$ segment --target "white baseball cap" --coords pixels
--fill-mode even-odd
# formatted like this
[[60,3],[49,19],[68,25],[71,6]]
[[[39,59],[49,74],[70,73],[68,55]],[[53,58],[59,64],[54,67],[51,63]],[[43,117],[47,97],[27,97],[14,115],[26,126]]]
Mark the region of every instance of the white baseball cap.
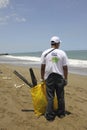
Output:
[[57,43],[62,42],[59,37],[55,36],[54,36],[49,40],[52,42]]

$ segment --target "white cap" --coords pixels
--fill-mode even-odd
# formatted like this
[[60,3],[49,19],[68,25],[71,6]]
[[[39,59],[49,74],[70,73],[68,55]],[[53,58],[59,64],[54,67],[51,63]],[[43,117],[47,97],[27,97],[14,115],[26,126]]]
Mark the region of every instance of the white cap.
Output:
[[52,42],[53,42],[57,43],[62,42],[59,37],[55,36],[54,36],[49,40]]

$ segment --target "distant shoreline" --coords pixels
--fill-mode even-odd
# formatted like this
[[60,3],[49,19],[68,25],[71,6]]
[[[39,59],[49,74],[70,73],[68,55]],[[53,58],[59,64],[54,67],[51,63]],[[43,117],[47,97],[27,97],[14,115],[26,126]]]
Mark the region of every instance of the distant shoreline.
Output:
[[0,53],[0,56],[5,55],[10,55],[7,53]]

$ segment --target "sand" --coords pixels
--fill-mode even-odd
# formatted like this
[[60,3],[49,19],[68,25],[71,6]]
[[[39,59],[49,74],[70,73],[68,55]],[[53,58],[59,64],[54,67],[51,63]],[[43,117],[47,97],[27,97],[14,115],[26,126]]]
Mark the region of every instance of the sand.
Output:
[[[57,117],[56,117],[54,121],[50,122],[45,119],[44,116],[40,116],[39,118],[35,116],[30,90],[31,88],[20,79],[12,72],[15,70],[16,70],[22,74],[30,83],[31,81],[31,79],[29,73],[29,67],[24,67],[12,65],[0,64],[0,130],[87,130],[87,76],[76,75],[74,74],[69,74],[68,79],[68,84],[65,88],[65,93],[66,109],[70,114],[61,119]],[[33,68],[37,77],[39,83],[40,75],[40,70],[38,69]]]

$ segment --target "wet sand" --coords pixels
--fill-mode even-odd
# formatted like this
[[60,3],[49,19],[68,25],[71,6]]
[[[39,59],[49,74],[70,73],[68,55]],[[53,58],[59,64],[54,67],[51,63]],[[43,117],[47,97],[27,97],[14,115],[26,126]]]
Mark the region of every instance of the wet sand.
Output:
[[[50,122],[45,119],[44,116],[40,116],[39,118],[35,116],[34,111],[31,94],[30,91],[31,88],[15,75],[13,72],[15,70],[22,74],[30,83],[31,81],[31,80],[29,72],[29,67],[19,66],[12,65],[0,64],[0,130],[87,130],[87,76],[83,76],[74,74],[69,74],[68,79],[68,84],[65,88],[65,93],[66,109],[70,114],[61,119],[57,117],[55,119],[53,122]],[[35,74],[39,83],[40,75],[40,69],[34,68]]]

